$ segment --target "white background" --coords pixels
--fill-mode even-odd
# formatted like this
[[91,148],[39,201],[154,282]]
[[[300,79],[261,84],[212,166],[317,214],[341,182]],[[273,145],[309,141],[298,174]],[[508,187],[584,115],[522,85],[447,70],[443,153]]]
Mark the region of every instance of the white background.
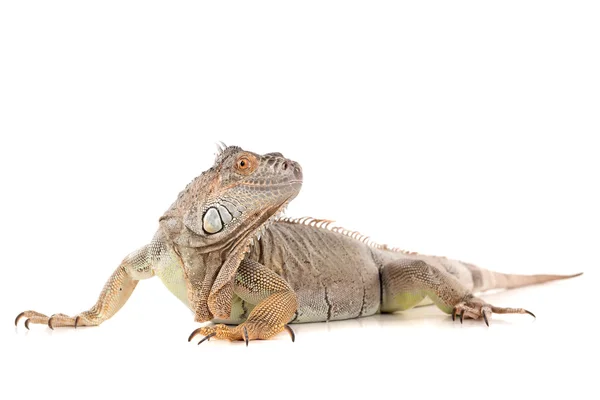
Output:
[[[0,141],[2,277],[0,328],[2,398],[104,398],[298,398],[452,398],[597,397],[598,325],[599,207],[600,15],[596,2],[337,2],[321,1],[293,2],[59,2],[3,2],[0,8]],[[109,275],[125,255],[149,241],[161,216],[189,180],[211,166],[218,140],[260,153],[278,151],[302,164],[306,183],[287,214],[335,219],[340,225],[369,234],[376,240],[416,251],[458,258],[504,272],[586,273],[581,278],[484,297],[497,305],[529,308],[539,316],[496,316],[488,329],[478,320],[458,324],[432,306],[400,314],[340,322],[296,326],[297,342],[282,334],[274,340],[244,344],[213,341],[198,347],[185,341],[196,326],[188,310],[155,279],[141,282],[123,310],[99,328],[51,330],[43,326],[13,328],[12,319],[24,309],[74,314],[91,306]]]

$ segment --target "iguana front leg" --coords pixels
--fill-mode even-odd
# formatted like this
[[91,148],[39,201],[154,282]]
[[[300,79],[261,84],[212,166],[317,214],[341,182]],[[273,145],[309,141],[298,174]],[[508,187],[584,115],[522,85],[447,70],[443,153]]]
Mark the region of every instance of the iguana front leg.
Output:
[[422,260],[406,259],[391,262],[383,267],[381,271],[382,293],[382,312],[391,312],[409,309],[415,306],[427,296],[443,311],[452,315],[454,320],[457,315],[462,323],[464,318],[483,319],[488,326],[492,313],[506,313],[529,314],[535,317],[533,313],[521,308],[503,308],[493,306],[474,296],[471,291],[454,276],[449,273],[429,264]]
[[150,261],[149,246],[145,246],[126,257],[120,265],[114,272],[106,283],[95,305],[89,310],[72,317],[62,314],[55,314],[49,317],[35,311],[24,311],[15,318],[15,325],[17,325],[20,319],[25,318],[25,325],[29,330],[29,324],[46,324],[52,329],[59,327],[96,326],[113,316],[128,300],[139,280],[151,277],[153,274]]
[[222,324],[196,329],[190,336],[188,340],[192,340],[195,335],[200,334],[206,336],[201,342],[212,337],[219,339],[238,340],[245,340],[247,345],[249,340],[262,339],[268,339],[287,329],[294,341],[294,334],[287,324],[292,318],[297,308],[297,297],[294,291],[282,277],[261,264],[251,260],[243,259],[239,267],[235,278],[234,293],[248,303],[256,305],[249,315],[247,320],[241,324],[233,327]]

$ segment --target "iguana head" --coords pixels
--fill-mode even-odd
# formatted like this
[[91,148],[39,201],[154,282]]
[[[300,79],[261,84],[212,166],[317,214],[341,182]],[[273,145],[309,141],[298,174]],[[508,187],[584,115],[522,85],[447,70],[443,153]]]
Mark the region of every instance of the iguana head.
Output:
[[181,223],[193,234],[185,239],[194,247],[205,247],[207,251],[217,248],[225,247],[233,242],[253,237],[263,225],[276,215],[298,194],[302,184],[302,171],[299,164],[284,157],[279,153],[271,153],[260,155],[247,151],[235,146],[225,148],[218,154],[213,167],[191,182],[181,194],[176,202],[163,218],[176,215]]

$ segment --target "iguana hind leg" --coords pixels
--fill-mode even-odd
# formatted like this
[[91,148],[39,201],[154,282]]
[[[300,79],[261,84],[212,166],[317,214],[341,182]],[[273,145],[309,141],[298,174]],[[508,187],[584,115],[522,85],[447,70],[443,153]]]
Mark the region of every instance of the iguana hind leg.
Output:
[[463,318],[479,319],[483,318],[487,326],[492,313],[510,313],[529,314],[533,316],[533,313],[521,308],[505,308],[495,307],[474,296],[469,289],[454,276],[442,269],[429,264],[423,260],[413,259],[403,259],[388,263],[381,269],[382,293],[382,312],[391,312],[405,310],[413,307],[427,296],[443,311],[452,315],[454,320],[457,315],[462,323]]
[[237,272],[234,287],[235,294],[248,303],[256,305],[250,313],[246,321],[236,326],[229,326],[222,324],[196,329],[189,337],[190,342],[197,334],[205,335],[205,339],[201,340],[199,344],[208,338],[235,340],[242,340],[246,341],[258,339],[268,339],[287,329],[294,341],[294,334],[287,324],[292,318],[297,308],[297,298],[295,292],[282,277],[266,267],[254,261],[245,259],[241,263]]
[[148,246],[146,246],[126,257],[121,264],[114,272],[106,283],[96,303],[92,308],[73,317],[63,314],[55,314],[49,317],[44,314],[31,310],[20,313],[15,320],[15,326],[24,317],[26,329],[31,324],[46,324],[52,329],[60,327],[95,326],[100,324],[111,317],[126,303],[140,279],[148,278],[152,276],[148,251]]

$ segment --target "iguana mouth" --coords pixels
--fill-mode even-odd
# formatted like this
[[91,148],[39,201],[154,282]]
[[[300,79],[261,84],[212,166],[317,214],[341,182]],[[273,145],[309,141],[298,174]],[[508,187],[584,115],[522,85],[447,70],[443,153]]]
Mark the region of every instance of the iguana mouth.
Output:
[[301,180],[295,180],[291,181],[281,182],[266,184],[263,182],[243,182],[238,185],[268,190],[275,188],[291,186],[299,184],[301,184],[304,182]]
[[274,181],[272,179],[266,180],[246,180],[239,183],[241,185],[254,187],[258,186],[267,189],[275,187],[279,187],[291,185],[302,184],[303,180],[300,173],[300,178],[286,180]]

